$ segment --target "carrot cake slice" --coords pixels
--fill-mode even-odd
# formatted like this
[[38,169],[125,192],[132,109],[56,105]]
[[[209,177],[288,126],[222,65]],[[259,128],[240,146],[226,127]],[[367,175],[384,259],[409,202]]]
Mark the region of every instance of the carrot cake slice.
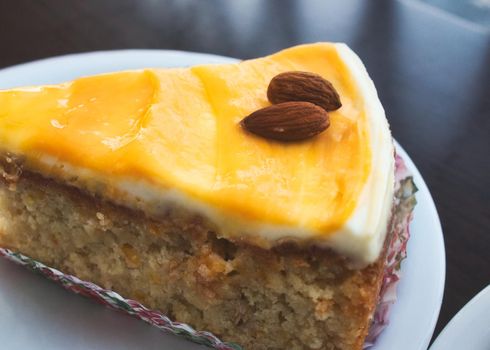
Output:
[[23,254],[55,268],[114,291],[198,329],[210,331],[225,340],[237,343],[248,349],[362,349],[373,318],[387,264],[387,251],[392,239],[401,200],[395,189],[395,159],[393,142],[385,114],[373,84],[359,58],[345,44],[319,43],[294,47],[266,57],[233,64],[203,65],[179,69],[147,69],[90,76],[61,84],[0,91],[0,246]]

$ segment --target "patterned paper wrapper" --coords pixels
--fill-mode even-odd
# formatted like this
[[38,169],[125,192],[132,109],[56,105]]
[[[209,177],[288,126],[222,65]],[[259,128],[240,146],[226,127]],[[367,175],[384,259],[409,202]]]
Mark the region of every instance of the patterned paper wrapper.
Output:
[[[74,276],[63,273],[56,269],[52,268],[19,253],[14,252],[8,249],[0,248],[0,255],[18,264],[23,265],[57,283],[75,293],[91,298],[100,303],[109,307],[123,312],[140,319],[160,329],[185,338],[196,343],[220,350],[242,350],[243,348],[236,343],[224,342],[210,332],[199,331],[186,324],[173,321],[161,312],[147,308],[137,301],[125,298],[113,291],[105,289],[93,283],[81,280]],[[402,159],[396,155],[396,206],[397,210],[394,214],[394,231],[388,251],[387,258],[387,267],[383,279],[379,302],[374,314],[372,324],[364,348],[372,346],[379,335],[388,324],[388,316],[390,307],[396,300],[396,286],[400,278],[400,263],[406,256],[406,246],[409,236],[409,223],[412,217],[412,210],[415,204],[414,195],[416,188],[408,171]]]
[[396,302],[396,291],[397,285],[401,277],[401,262],[407,257],[407,244],[410,237],[409,225],[413,217],[413,210],[416,204],[415,193],[417,190],[412,177],[403,160],[400,156],[396,155],[395,164],[395,199],[392,223],[392,236],[388,248],[386,260],[386,265],[377,306],[374,313],[372,323],[365,341],[364,350],[373,346],[377,338],[381,333],[389,324],[389,313],[391,306]]

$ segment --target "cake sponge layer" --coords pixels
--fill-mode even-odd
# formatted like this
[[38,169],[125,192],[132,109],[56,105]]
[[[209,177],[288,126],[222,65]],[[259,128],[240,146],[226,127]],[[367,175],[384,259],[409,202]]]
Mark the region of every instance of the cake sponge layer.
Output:
[[374,263],[362,269],[353,270],[348,267],[347,259],[329,250],[313,248],[307,250],[292,246],[282,246],[267,250],[245,244],[237,244],[218,238],[219,232],[206,219],[195,213],[182,210],[168,211],[165,218],[157,220],[146,217],[143,213],[118,206],[83,193],[76,189],[25,171],[15,182],[0,184],[0,246],[22,253],[57,269],[115,291],[128,298],[137,300],[150,307],[161,311],[178,321],[187,323],[198,329],[211,331],[226,341],[233,341],[249,349],[361,349],[376,302],[383,273],[384,255]]

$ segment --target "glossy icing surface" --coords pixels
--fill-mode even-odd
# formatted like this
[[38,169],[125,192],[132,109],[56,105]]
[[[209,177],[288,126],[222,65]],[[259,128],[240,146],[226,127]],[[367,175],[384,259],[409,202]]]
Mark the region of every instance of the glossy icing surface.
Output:
[[[267,57],[234,64],[196,66],[185,69],[151,69],[115,73],[83,78],[72,82],[58,85],[0,91],[0,149],[25,156],[27,166],[54,178],[82,177],[81,182],[91,189],[91,182],[102,184],[109,198],[126,192],[145,201],[145,193],[154,190],[156,194],[178,193],[179,201],[196,204],[219,223],[223,217],[232,218],[230,236],[251,236],[260,244],[284,238],[330,242],[344,241],[338,235],[361,237],[360,241],[379,240],[384,233],[365,235],[363,226],[386,220],[386,204],[354,225],[350,222],[360,207],[371,206],[371,201],[384,202],[390,190],[385,181],[371,184],[374,173],[382,173],[381,179],[390,179],[388,172],[392,171],[392,160],[375,160],[380,147],[393,154],[389,129],[384,116],[366,102],[365,87],[360,86],[359,80],[370,79],[355,72],[354,66],[360,63],[346,60],[351,51],[336,44],[321,43],[294,47]],[[331,125],[325,132],[310,140],[288,144],[265,140],[245,132],[239,125],[240,120],[252,112],[269,104],[266,95],[268,83],[276,74],[293,70],[316,72],[332,82],[340,95],[343,106],[330,114]],[[363,249],[356,249],[351,255],[362,255]],[[375,141],[380,137],[389,143]],[[379,103],[374,89],[375,104]]]

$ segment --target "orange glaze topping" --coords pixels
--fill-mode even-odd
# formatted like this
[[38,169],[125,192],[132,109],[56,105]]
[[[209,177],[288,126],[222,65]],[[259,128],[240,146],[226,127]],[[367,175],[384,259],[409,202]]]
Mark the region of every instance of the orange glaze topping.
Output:
[[[42,158],[48,156],[66,164],[91,170],[116,182],[123,179],[142,181],[160,189],[175,189],[187,196],[222,213],[238,217],[246,221],[304,229],[316,232],[320,236],[328,236],[346,223],[356,206],[371,169],[371,152],[366,112],[353,78],[333,44],[322,43],[294,47],[267,57],[234,64],[205,65],[184,69],[152,69],[114,73],[82,78],[69,83],[33,88],[0,91],[0,149],[24,155],[30,165],[49,172],[41,163]],[[330,113],[331,126],[316,138],[297,143],[281,143],[260,138],[246,132],[239,126],[239,121],[252,112],[269,104],[266,94],[268,83],[278,73],[295,70],[317,73],[329,80],[340,94],[342,108]]]

